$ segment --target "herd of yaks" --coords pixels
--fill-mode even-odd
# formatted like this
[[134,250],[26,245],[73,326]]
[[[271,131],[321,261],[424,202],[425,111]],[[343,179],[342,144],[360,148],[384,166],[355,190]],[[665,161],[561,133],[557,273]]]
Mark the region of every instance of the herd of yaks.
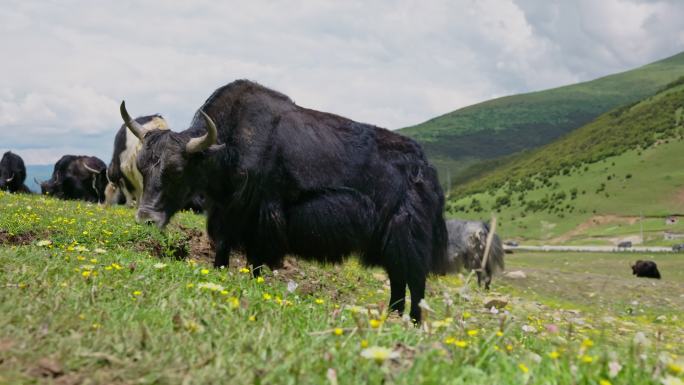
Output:
[[[390,309],[403,313],[406,285],[411,291],[411,318],[417,322],[422,318],[419,304],[424,296],[426,275],[431,272],[441,274],[464,267],[477,273],[478,282],[489,288],[492,276],[503,269],[504,251],[500,240],[484,222],[443,220],[444,198],[435,173],[417,142],[391,131],[331,114],[297,106],[287,96],[247,80],[238,80],[216,90],[196,113],[190,128],[178,133],[171,131],[161,115],[152,115],[131,119],[122,102],[121,112],[124,123],[115,136],[112,160],[108,166],[97,157],[65,155],[56,163],[50,180],[39,182],[43,194],[63,199],[79,199],[107,205],[124,204],[138,207],[137,221],[151,221],[163,228],[173,214],[183,208],[206,209],[208,235],[215,247],[215,266],[227,266],[230,250],[242,249],[256,277],[263,266],[277,267],[286,254],[327,262],[338,262],[351,253],[357,253],[364,265],[381,266],[388,272],[391,288]],[[18,155],[7,151],[0,162],[0,189],[15,193],[28,193],[25,164]]]
[[[411,318],[419,323],[421,316],[418,305],[423,300],[427,273],[447,273],[449,265],[477,270],[478,281],[489,287],[492,275],[503,268],[503,249],[500,241],[483,222],[444,221],[444,198],[435,173],[418,143],[391,131],[336,115],[300,107],[285,95],[247,80],[238,80],[216,90],[196,113],[190,128],[182,132],[172,132],[161,115],[152,115],[131,119],[122,102],[121,112],[124,123],[115,135],[113,156],[109,166],[94,156],[64,155],[55,165],[50,180],[39,182],[42,194],[62,199],[80,199],[105,205],[122,204],[138,207],[136,220],[152,222],[163,228],[173,214],[184,207],[204,208],[207,216],[207,234],[216,248],[215,266],[226,266],[230,250],[243,250],[256,277],[262,266],[278,266],[285,254],[334,263],[353,253],[358,254],[363,265],[382,266],[388,272],[391,288],[390,309],[403,313],[406,285],[411,292]],[[7,151],[0,162],[0,189],[14,193],[28,193],[25,164],[18,155]],[[488,241],[491,252],[487,259],[483,256]]]

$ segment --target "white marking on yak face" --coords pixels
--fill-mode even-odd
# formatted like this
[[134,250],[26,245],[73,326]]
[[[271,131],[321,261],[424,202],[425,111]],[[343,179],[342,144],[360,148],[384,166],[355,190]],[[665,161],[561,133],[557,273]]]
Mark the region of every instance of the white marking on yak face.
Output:
[[[133,186],[133,191],[128,191],[124,186],[123,191],[128,205],[132,205],[132,200],[135,199],[137,205],[139,205],[143,194],[143,177],[136,164],[137,156],[141,149],[142,143],[128,128],[126,131],[126,146],[119,156],[121,172],[128,178]],[[144,128],[148,129],[169,130],[168,125],[164,119],[160,117],[156,117],[143,125]]]

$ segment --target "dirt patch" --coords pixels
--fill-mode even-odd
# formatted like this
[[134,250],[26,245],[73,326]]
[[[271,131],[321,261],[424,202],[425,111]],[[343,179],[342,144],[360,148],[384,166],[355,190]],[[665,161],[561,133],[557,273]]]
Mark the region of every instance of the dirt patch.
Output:
[[31,231],[24,233],[17,234],[13,234],[5,230],[0,230],[0,245],[28,245],[32,244],[35,239],[37,239],[35,233]]
[[552,244],[557,243],[564,243],[574,238],[587,232],[589,229],[600,226],[614,223],[627,224],[632,225],[638,222],[639,217],[635,216],[598,215],[595,215],[586,221],[580,224],[572,230],[560,236],[550,239],[548,242]]
[[64,374],[64,370],[61,364],[57,360],[50,358],[43,358],[37,361],[37,365],[28,372],[34,377],[55,378],[59,377]]
[[171,258],[179,260],[190,259],[205,263],[213,263],[214,255],[214,248],[211,242],[205,233],[199,230],[180,226],[179,229],[181,233],[180,237],[170,236],[163,240],[153,239],[147,239],[141,242],[136,245],[136,250],[141,252],[146,251],[159,258]]

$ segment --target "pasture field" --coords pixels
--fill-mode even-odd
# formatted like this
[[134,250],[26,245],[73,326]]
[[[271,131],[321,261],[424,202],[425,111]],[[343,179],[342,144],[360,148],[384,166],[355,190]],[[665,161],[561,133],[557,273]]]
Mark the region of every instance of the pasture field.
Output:
[[239,254],[232,258],[230,268],[218,270],[208,264],[209,247],[201,235],[204,217],[186,213],[177,216],[164,234],[152,227],[134,224],[134,210],[60,201],[40,196],[17,196],[0,192],[0,384],[359,384],[681,384],[684,378],[683,257],[675,255],[656,256],[665,280],[657,281],[636,279],[629,275],[628,262],[643,256],[631,254],[507,254],[508,270],[524,270],[527,279],[495,278],[492,292],[479,291],[470,276],[435,277],[428,282],[426,320],[420,328],[398,317],[384,314],[389,295],[388,281],[380,269],[362,269],[353,259],[341,266],[324,266],[289,260],[282,269],[266,273],[263,279],[252,279]]
[[[684,213],[684,171],[681,166],[684,161],[684,140],[680,139],[656,145],[643,150],[631,150],[576,169],[565,175],[556,175],[549,178],[548,183],[551,187],[537,185],[527,191],[508,194],[505,188],[500,188],[490,193],[477,193],[449,202],[448,206],[454,208],[452,215],[462,218],[481,219],[488,210],[494,210],[499,220],[499,232],[506,238],[516,238],[526,243],[567,244],[589,244],[608,245],[615,244],[620,240],[629,239],[639,243],[642,227],[646,245],[672,245],[683,240],[664,241],[663,232],[684,232],[684,221],[680,220],[676,225],[665,225],[667,215]],[[495,208],[497,199],[508,195],[510,203]],[[528,207],[548,202],[545,209],[532,209]],[[477,200],[482,210],[473,210],[473,200]]]

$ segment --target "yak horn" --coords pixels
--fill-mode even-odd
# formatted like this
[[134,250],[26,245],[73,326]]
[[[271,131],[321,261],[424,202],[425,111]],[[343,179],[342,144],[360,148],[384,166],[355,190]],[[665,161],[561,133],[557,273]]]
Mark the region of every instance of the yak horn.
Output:
[[7,179],[6,178],[6,183],[8,183],[12,181],[14,179],[15,175],[14,172],[11,177]]
[[88,171],[95,174],[99,174],[101,172],[97,170],[90,167],[84,162],[83,165]]
[[141,141],[147,132],[147,131],[141,124],[131,118],[125,107],[125,101],[122,101],[120,108],[120,112],[125,124],[136,137]]
[[212,145],[216,143],[217,137],[217,130],[216,126],[212,120],[204,111],[200,110],[200,112],[204,119],[206,124],[207,133],[200,137],[196,138],[192,138],[186,145],[186,151],[189,153],[195,153],[203,151],[208,148]]

